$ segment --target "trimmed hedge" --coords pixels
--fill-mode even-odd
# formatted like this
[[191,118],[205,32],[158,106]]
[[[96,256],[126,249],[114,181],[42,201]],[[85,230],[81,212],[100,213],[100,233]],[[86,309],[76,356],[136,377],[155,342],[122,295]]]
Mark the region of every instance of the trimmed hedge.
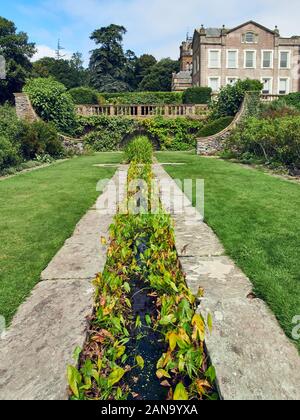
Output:
[[211,102],[212,89],[208,87],[197,87],[193,88],[190,88],[186,90],[183,94],[183,103],[186,104],[207,104]]
[[75,104],[82,105],[94,105],[98,104],[98,92],[91,88],[85,87],[78,87],[76,88],[70,89],[68,92],[71,96]]
[[235,117],[229,116],[225,117],[223,117],[216,120],[206,125],[199,131],[198,136],[201,137],[207,137],[212,136],[222,131],[231,124]]
[[125,92],[127,93],[103,94],[102,95],[108,103],[115,104],[133,104],[137,105],[144,104],[150,104],[154,105],[165,104],[182,104],[182,92]]
[[284,101],[287,105],[292,106],[300,110],[300,92],[294,92],[296,93],[291,93],[283,98]]

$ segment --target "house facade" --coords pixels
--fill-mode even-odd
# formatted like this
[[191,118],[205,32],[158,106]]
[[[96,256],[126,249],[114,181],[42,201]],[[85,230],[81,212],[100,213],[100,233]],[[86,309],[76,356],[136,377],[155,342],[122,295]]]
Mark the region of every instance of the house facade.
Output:
[[192,74],[193,60],[192,39],[187,36],[187,40],[181,43],[180,50],[180,73],[174,73],[172,79],[172,91],[183,91],[188,88],[192,87]]
[[267,95],[281,95],[300,91],[300,75],[299,71],[300,55],[300,35],[289,38],[281,37],[278,28],[271,30],[253,21],[250,21],[232,29],[220,28],[201,28],[195,31],[192,44],[193,54],[193,67],[192,82],[193,86],[210,86],[214,92],[218,92],[220,88],[229,84],[234,84],[239,79],[258,79],[264,84],[263,93]]

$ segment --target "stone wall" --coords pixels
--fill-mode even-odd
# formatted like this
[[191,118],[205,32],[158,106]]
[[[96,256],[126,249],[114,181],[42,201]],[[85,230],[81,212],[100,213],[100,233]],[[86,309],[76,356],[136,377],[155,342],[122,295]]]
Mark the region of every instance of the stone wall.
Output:
[[214,155],[224,149],[225,140],[229,137],[231,133],[241,122],[246,116],[250,114],[254,116],[257,111],[257,106],[260,101],[260,96],[259,92],[248,92],[246,95],[239,111],[230,125],[220,132],[212,136],[197,139],[197,155],[210,156]]
[[29,99],[27,95],[23,93],[16,93],[15,95],[14,93],[15,99],[16,112],[19,119],[25,120],[31,122],[37,121],[40,119],[39,118],[33,108]]

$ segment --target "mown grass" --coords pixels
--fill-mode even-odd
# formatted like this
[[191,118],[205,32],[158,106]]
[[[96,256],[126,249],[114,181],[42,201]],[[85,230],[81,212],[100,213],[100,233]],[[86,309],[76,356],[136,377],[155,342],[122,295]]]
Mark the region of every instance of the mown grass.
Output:
[[18,175],[14,177],[0,181],[0,304],[0,315],[4,316],[8,324],[18,307],[24,300],[38,281],[41,273],[64,243],[66,239],[72,235],[75,225],[92,205],[100,193],[95,190],[98,180],[112,177],[115,171],[113,167],[96,167],[92,165],[107,163],[119,163],[123,156],[119,153],[103,153],[90,156],[79,157],[31,172]]
[[[259,297],[265,300],[276,316],[288,337],[292,338],[292,331],[295,326],[292,322],[294,317],[300,314],[300,200],[300,185],[292,182],[277,178],[258,170],[245,167],[218,159],[202,158],[190,153],[170,153],[157,153],[157,157],[160,162],[166,162],[187,163],[183,166],[167,166],[166,169],[172,177],[179,179],[195,179],[200,178],[205,180],[205,213],[206,221],[213,229],[222,241],[227,253],[250,278]],[[296,344],[300,352],[300,340]]]

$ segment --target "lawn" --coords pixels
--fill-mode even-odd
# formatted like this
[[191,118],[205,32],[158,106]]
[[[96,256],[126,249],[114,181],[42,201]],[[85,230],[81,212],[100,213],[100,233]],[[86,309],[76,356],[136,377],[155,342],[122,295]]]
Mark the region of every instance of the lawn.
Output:
[[[217,159],[199,157],[190,153],[175,153],[163,152],[156,155],[160,162],[169,162],[186,163],[186,166],[166,166],[165,168],[172,177],[179,179],[195,179],[199,178],[205,180],[205,213],[206,221],[213,229],[222,241],[227,253],[249,277],[254,285],[256,294],[266,301],[277,317],[287,335],[291,338],[293,328],[292,321],[295,316],[300,314],[300,185],[292,182],[277,178],[258,170],[252,169],[236,164]],[[300,351],[300,340],[297,345]]]
[[75,226],[84,214],[93,204],[100,193],[96,191],[96,184],[99,179],[112,177],[116,169],[111,167],[96,167],[92,165],[104,163],[119,163],[122,159],[122,153],[103,153],[90,156],[79,157],[31,172],[20,174],[14,177],[0,181],[0,241],[1,245],[0,258],[0,315],[4,316],[8,324],[18,307],[28,295],[38,281],[41,273],[64,243],[67,238],[71,236]]

